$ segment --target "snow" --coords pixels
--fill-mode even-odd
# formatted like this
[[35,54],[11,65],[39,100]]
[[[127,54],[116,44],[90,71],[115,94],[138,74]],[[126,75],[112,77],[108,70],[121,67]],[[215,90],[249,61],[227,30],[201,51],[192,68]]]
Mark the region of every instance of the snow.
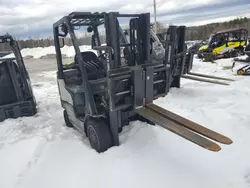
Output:
[[[232,64],[232,59],[219,60],[214,63],[204,63],[194,58],[194,66],[192,71],[232,78],[236,82],[230,82],[230,86],[216,85],[183,79],[181,88],[172,88],[166,97],[157,99],[154,103],[227,136],[233,140],[233,144],[228,146],[221,144],[222,150],[217,153],[206,150],[158,126],[152,126],[142,122],[136,121],[125,127],[120,135],[121,146],[111,148],[104,153],[99,154],[92,150],[85,135],[80,135],[78,131],[66,127],[63,118],[57,86],[55,70],[40,72],[34,72],[30,63],[27,64],[33,84],[33,89],[38,105],[38,113],[33,117],[27,117],[6,120],[0,123],[0,188],[53,188],[57,187],[64,188],[78,188],[82,187],[95,188],[103,187],[118,188],[138,187],[149,188],[155,187],[160,188],[170,187],[175,188],[229,188],[245,188],[250,187],[250,152],[249,148],[250,138],[250,121],[248,108],[250,104],[249,98],[250,94],[249,77],[236,76],[237,67],[241,67],[243,63],[237,63],[234,70],[222,68]],[[38,57],[41,52],[33,51],[34,57]],[[47,60],[42,60],[45,67]]]
[[197,43],[203,42],[200,40],[195,40],[193,41],[185,41],[186,45],[187,45],[187,49],[189,49],[189,48]]
[[[27,48],[23,48],[21,51],[23,58],[32,58],[36,59],[45,58],[50,58],[54,57],[55,59],[55,47],[53,46],[48,46],[50,47],[45,47]],[[75,56],[75,50],[73,46],[69,46],[65,45],[65,46],[61,48],[61,50],[62,56],[66,58],[66,57],[70,58]],[[92,51],[96,53],[96,50],[92,50],[90,45],[84,45],[80,46],[80,51]],[[187,47],[189,48],[198,41],[187,41]],[[11,53],[1,58],[13,58],[15,54]],[[102,46],[106,45],[106,43],[103,43]]]
[[[24,58],[32,58],[36,59],[43,58],[47,56],[51,57],[51,54],[53,58],[53,54],[55,57],[55,48],[54,46],[51,46],[47,47],[43,47],[29,48],[25,48],[21,50],[21,53]],[[61,47],[61,52],[64,57],[74,57],[75,53],[75,51],[73,46],[69,46],[65,45],[62,49]],[[82,45],[81,47],[80,45],[80,50],[83,51],[93,51],[95,50],[91,50],[91,46],[87,45]],[[10,54],[3,57],[5,58],[14,57],[14,54],[12,53]]]

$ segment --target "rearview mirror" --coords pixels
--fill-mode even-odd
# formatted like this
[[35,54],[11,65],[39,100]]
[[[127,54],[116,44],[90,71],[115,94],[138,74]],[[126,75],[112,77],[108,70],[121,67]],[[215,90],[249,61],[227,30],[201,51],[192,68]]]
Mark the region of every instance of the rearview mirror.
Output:
[[65,43],[64,38],[59,38],[59,44],[60,48],[64,47]]
[[64,24],[63,24],[57,29],[59,29],[58,34],[58,35],[62,37],[66,37],[68,33],[68,30],[66,25]]

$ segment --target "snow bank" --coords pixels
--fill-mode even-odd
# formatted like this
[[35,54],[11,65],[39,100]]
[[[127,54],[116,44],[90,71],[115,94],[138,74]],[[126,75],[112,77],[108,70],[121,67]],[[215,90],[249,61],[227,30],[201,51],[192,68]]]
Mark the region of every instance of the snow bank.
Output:
[[[29,48],[25,48],[21,50],[21,53],[24,58],[32,58],[36,59],[43,58],[54,58],[56,53],[55,52],[55,47],[53,46],[48,46],[50,47],[45,47]],[[74,47],[72,46],[64,46],[61,50],[63,56],[66,57],[74,57],[75,53]],[[91,46],[85,45],[79,47],[81,51],[94,51],[92,50],[91,50]],[[14,54],[10,54],[6,56],[3,57],[5,58],[10,57],[14,57]]]
[[194,41],[187,41],[185,42],[187,46],[187,50],[188,49],[197,43],[201,42],[201,40],[196,40]]
[[[45,47],[29,48],[25,48],[21,50],[21,53],[24,58],[32,58],[36,59],[43,58],[41,59],[48,58],[55,58],[55,47],[53,46],[48,46],[50,47]],[[75,53],[74,47],[72,46],[63,46],[65,47],[61,48],[62,56],[72,58],[70,57],[74,57]],[[96,51],[91,49],[91,46],[89,45],[83,45],[79,47],[82,52],[85,51],[92,51],[96,53]],[[188,48],[192,46],[196,41],[187,41],[187,44]],[[5,58],[14,57],[14,54],[12,53],[1,58]],[[106,44],[102,44],[102,46],[104,45]]]

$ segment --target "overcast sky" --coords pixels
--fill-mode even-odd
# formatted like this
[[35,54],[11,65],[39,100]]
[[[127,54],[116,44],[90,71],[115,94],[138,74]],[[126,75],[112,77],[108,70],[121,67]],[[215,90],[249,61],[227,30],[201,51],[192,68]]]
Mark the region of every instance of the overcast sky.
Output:
[[[7,32],[13,35],[20,37],[25,37],[29,36],[33,37],[52,36],[52,24],[61,17],[68,14],[73,11],[90,11],[94,12],[98,11],[102,12],[107,11],[118,11],[122,13],[131,13],[150,12],[153,20],[153,0],[75,0],[0,0],[0,10],[1,14],[0,23],[0,34]],[[242,16],[250,17],[250,0],[156,0],[157,4],[157,17],[158,21],[163,21],[169,24],[183,24],[188,26],[193,25],[197,25],[209,23],[215,21],[223,21]]]

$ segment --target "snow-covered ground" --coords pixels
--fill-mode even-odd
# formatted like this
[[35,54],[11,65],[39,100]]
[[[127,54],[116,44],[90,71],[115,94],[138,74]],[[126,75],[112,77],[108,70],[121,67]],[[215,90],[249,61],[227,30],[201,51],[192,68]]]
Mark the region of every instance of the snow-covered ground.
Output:
[[[216,85],[183,79],[181,89],[172,88],[166,97],[155,100],[155,104],[170,110],[227,136],[234,140],[232,145],[222,145],[222,150],[217,153],[206,150],[158,126],[153,126],[137,121],[124,128],[120,136],[121,146],[113,147],[104,153],[98,154],[92,150],[86,137],[79,134],[76,130],[65,127],[56,82],[55,66],[50,65],[56,60],[39,59],[28,59],[26,64],[32,80],[34,92],[38,105],[38,114],[33,117],[27,117],[6,120],[0,124],[0,188],[95,188],[99,187],[120,188],[140,188],[167,188],[245,188],[250,187],[250,152],[249,148],[250,138],[250,115],[248,109],[250,105],[250,92],[249,77],[236,76],[230,69],[223,70],[223,66],[231,65],[232,61],[228,59],[218,61],[214,64],[208,63],[202,63],[195,59],[193,71],[236,79],[228,86]],[[52,66],[47,71],[46,66]],[[238,64],[235,70],[242,65]]]

